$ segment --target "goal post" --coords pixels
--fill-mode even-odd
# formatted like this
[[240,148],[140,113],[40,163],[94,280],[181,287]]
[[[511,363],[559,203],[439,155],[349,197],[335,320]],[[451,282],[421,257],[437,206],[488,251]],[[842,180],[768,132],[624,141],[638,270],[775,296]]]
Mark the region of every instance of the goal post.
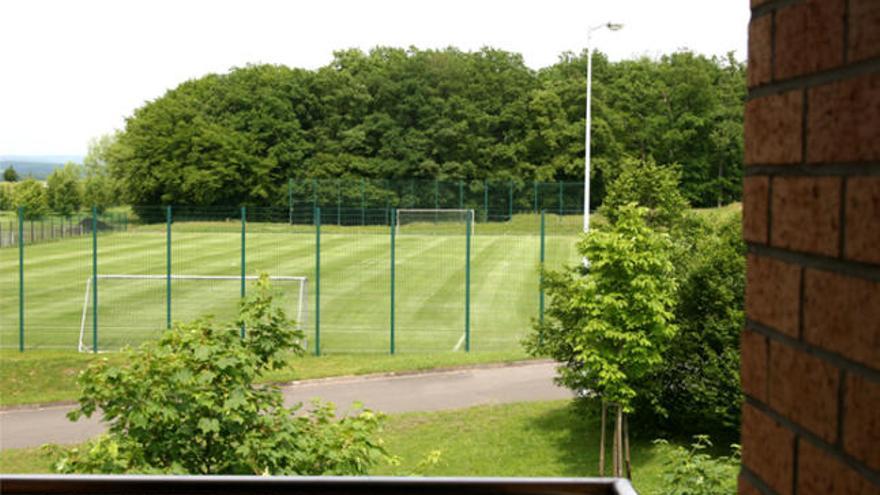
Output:
[[[242,276],[142,274],[97,274],[97,283],[102,292],[99,311],[99,327],[112,330],[101,332],[102,347],[119,347],[123,344],[138,342],[159,334],[166,326],[167,295],[166,291],[169,280],[173,283],[170,304],[180,320],[199,317],[208,314],[232,318],[237,312]],[[269,276],[273,291],[278,291],[280,306],[295,323],[297,328],[304,331],[308,316],[308,278],[303,276]],[[81,353],[93,349],[90,320],[93,316],[92,299],[92,285],[96,282],[93,276],[85,280],[85,290],[81,315],[78,348]],[[260,276],[244,276],[245,281],[259,280]]]
[[[394,221],[397,235],[408,232],[417,233],[465,233],[465,227],[470,219],[471,225],[471,231],[473,235],[474,209],[397,209]],[[401,227],[408,227],[402,231]]]

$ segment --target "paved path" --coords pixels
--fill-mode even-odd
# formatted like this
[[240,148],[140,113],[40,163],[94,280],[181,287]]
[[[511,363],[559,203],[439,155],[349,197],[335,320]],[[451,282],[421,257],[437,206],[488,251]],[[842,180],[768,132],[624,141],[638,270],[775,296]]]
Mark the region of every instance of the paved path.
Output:
[[[368,376],[295,382],[282,388],[287,406],[317,397],[336,403],[341,413],[347,411],[354,400],[372,409],[388,413],[415,411],[429,411],[463,408],[477,405],[570,398],[572,393],[553,384],[554,368],[553,363],[542,362],[496,367],[484,367],[396,376]],[[0,448],[17,448],[37,446],[47,443],[71,444],[81,442],[102,432],[104,428],[99,419],[84,420],[72,424],[64,415],[74,407],[68,405],[29,409],[16,409],[0,411]]]

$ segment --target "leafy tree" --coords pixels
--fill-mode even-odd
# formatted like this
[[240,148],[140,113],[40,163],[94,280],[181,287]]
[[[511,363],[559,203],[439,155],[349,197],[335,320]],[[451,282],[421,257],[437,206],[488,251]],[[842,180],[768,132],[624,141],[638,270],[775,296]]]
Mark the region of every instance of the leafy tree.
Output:
[[[117,367],[99,359],[78,378],[82,389],[78,408],[68,415],[73,421],[101,410],[110,430],[83,447],[60,451],[56,469],[65,473],[145,473],[346,475],[363,474],[385,455],[378,435],[382,417],[366,409],[351,417],[336,418],[332,404],[315,404],[310,412],[298,414],[298,407],[284,408],[282,395],[276,386],[257,386],[254,382],[268,371],[282,367],[289,353],[302,354],[302,336],[274,302],[265,274],[241,307],[239,321],[232,324],[218,324],[207,318],[181,324],[163,334],[158,342],[145,344],[137,351],[128,350],[125,366]],[[239,337],[242,326],[248,331],[245,338]]]
[[[338,51],[329,65],[312,71],[267,65],[248,66],[188,81],[136,110],[111,148],[107,162],[128,203],[145,205],[165,204],[198,205],[269,204],[283,202],[286,178],[432,179],[474,181],[583,181],[586,53],[563,53],[558,63],[536,72],[524,65],[521,55],[490,48],[468,53],[454,48],[427,50],[378,47],[368,52],[349,50]],[[612,63],[601,53],[594,54],[592,143],[593,207],[601,204],[607,182],[618,176],[624,159],[680,164],[681,194],[695,205],[706,206],[739,198],[742,154],[741,135],[745,84],[744,65],[731,58],[709,58],[684,51],[655,59],[643,58]],[[342,191],[342,197],[358,197],[359,191]]]
[[619,175],[610,182],[603,205],[600,210],[611,222],[616,221],[618,213],[623,205],[633,202],[648,208],[648,221],[650,225],[670,228],[679,223],[689,205],[679,190],[680,171],[678,165],[664,166],[658,165],[649,157],[643,161],[625,157],[620,167]]
[[109,163],[120,160],[125,154],[125,148],[118,143],[118,134],[106,135],[90,141],[87,153],[83,161],[85,176],[83,183],[83,202],[87,207],[95,206],[100,213],[112,206],[120,204],[120,189],[116,179],[112,177]]
[[11,164],[4,171],[3,180],[7,182],[14,182],[18,181],[19,177],[17,172]]
[[[618,414],[615,438],[615,466],[622,466],[622,412],[632,412],[640,380],[662,366],[664,350],[677,332],[672,320],[676,285],[672,276],[671,243],[667,234],[654,231],[646,223],[647,209],[628,204],[620,208],[616,221],[605,230],[593,230],[578,241],[578,252],[589,261],[589,268],[576,267],[560,273],[550,273],[547,278],[546,288],[550,301],[544,320],[526,342],[527,350],[536,355],[548,355],[559,362],[559,381],[570,388],[601,399],[603,403],[603,422],[606,402],[617,406]],[[604,427],[601,450],[604,454]]]
[[80,178],[81,174],[80,167],[73,163],[68,163],[64,167],[53,170],[47,178],[47,186],[46,193],[48,206],[51,210],[60,215],[68,216],[76,212],[81,208],[83,199],[82,186]]
[[28,178],[17,183],[14,189],[13,200],[13,208],[24,208],[24,215],[25,219],[38,219],[49,213],[49,209],[47,199],[46,187],[40,182],[32,178]]

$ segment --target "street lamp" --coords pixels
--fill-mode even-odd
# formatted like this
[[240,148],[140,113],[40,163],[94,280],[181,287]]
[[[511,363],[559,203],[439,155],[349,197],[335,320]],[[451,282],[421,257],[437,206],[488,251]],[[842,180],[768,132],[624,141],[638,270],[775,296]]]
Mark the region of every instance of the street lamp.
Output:
[[617,31],[623,28],[623,24],[608,22],[589,28],[587,39],[587,60],[586,105],[585,155],[584,203],[584,212],[583,231],[586,233],[589,229],[590,176],[591,142],[591,91],[592,57],[591,38],[593,32],[605,28],[611,31]]

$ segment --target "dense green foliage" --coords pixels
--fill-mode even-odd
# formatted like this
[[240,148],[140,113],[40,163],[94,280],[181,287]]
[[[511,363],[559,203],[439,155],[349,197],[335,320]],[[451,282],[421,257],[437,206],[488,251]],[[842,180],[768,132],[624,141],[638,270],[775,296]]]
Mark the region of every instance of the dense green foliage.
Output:
[[53,212],[63,216],[68,216],[78,211],[82,205],[83,196],[80,167],[72,163],[68,163],[64,167],[56,169],[47,177],[47,200],[48,206]]
[[87,155],[83,159],[85,174],[82,185],[83,191],[83,202],[87,207],[95,206],[100,213],[109,207],[119,205],[120,201],[119,195],[120,191],[116,180],[112,178],[109,171],[108,162],[114,159],[113,153],[121,149],[113,146],[117,139],[116,135],[106,135],[90,141]]
[[49,210],[46,187],[38,181],[32,178],[29,178],[17,183],[13,191],[13,198],[12,205],[14,209],[20,208],[24,208],[25,219],[36,219],[48,214]]
[[732,495],[737,493],[737,481],[736,476],[730,474],[735,473],[740,463],[739,448],[734,444],[734,453],[729,456],[712,457],[707,451],[713,445],[706,435],[696,435],[689,449],[679,445],[670,445],[661,439],[655,443],[670,447],[668,452],[665,456],[667,469],[663,477],[662,492],[666,495],[716,495],[727,494]]
[[[339,51],[329,65],[313,71],[266,65],[249,66],[188,81],[135,111],[113,147],[109,164],[129,203],[198,205],[283,203],[286,178],[348,178],[529,181],[577,181],[583,178],[585,55],[564,54],[556,65],[535,72],[526,67],[520,55],[488,48],[471,53],[450,48],[442,50],[377,48],[366,54],[358,50]],[[715,59],[681,51],[655,60],[644,58],[612,63],[601,54],[595,54],[593,119],[594,205],[601,204],[606,177],[615,177],[624,158],[681,164],[682,194],[697,206],[733,200],[739,196],[742,113],[745,89],[743,64],[731,59]]]
[[733,437],[738,430],[740,409],[742,398],[739,376],[740,359],[739,336],[744,321],[745,245],[742,240],[741,216],[733,215],[713,223],[692,218],[689,228],[680,230],[676,254],[679,284],[674,316],[679,331],[664,354],[664,364],[648,382],[643,383],[641,403],[654,405],[660,415],[656,417],[641,416],[639,420],[648,423],[650,427],[680,434],[694,434],[703,432],[728,433]]
[[[366,409],[352,417],[336,419],[332,404],[314,403],[310,412],[297,415],[298,407],[286,408],[277,386],[255,386],[255,381],[270,370],[282,368],[291,349],[301,354],[302,334],[273,302],[273,294],[264,275],[252,295],[242,304],[238,323],[220,325],[206,318],[179,325],[163,334],[158,342],[143,345],[138,351],[127,351],[125,366],[112,366],[105,360],[94,363],[78,378],[82,390],[78,408],[68,415],[73,420],[101,411],[110,431],[83,446],[61,452],[56,468],[59,472],[100,473],[284,474],[365,474],[385,453],[378,435],[382,417]],[[246,338],[240,338],[240,328],[248,330]]]
[[626,158],[621,162],[619,174],[608,186],[606,197],[599,211],[611,222],[616,222],[622,207],[629,203],[636,203],[649,209],[647,218],[649,225],[669,229],[677,226],[688,207],[687,201],[679,191],[680,173],[677,166],[659,166],[650,158],[644,161]]
[[19,179],[18,174],[12,165],[9,165],[4,171],[3,176],[3,180],[7,182],[15,182]]
[[572,388],[588,392],[630,410],[637,393],[635,386],[643,377],[657,370],[663,362],[663,352],[677,330],[672,323],[675,288],[670,242],[667,234],[650,229],[646,221],[647,209],[630,204],[620,208],[615,222],[605,229],[589,231],[578,244],[578,250],[589,262],[589,268],[585,270],[580,267],[549,275],[546,289],[551,298],[544,322],[526,343],[533,353],[549,355],[564,365],[559,368],[561,382]]

